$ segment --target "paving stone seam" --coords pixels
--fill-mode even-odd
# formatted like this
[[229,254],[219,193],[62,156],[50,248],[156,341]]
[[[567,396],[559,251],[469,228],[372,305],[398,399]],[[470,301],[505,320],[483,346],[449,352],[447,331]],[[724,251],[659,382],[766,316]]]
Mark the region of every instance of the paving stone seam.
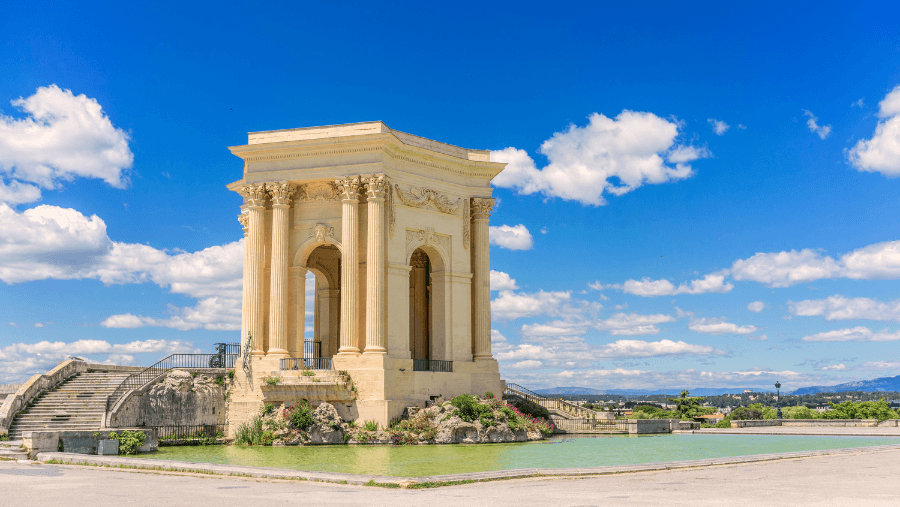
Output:
[[415,477],[399,477],[335,472],[307,471],[265,467],[257,467],[126,457],[86,455],[69,453],[43,452],[37,454],[36,459],[41,462],[55,460],[64,464],[84,465],[154,471],[159,470],[165,471],[262,478],[312,481],[360,485],[372,483],[407,486],[424,483],[443,483],[478,482],[533,477],[590,476],[684,469],[812,457],[892,450],[900,450],[900,444],[878,446],[740,456],[669,462],[593,467],[557,468],[537,468],[476,472]]

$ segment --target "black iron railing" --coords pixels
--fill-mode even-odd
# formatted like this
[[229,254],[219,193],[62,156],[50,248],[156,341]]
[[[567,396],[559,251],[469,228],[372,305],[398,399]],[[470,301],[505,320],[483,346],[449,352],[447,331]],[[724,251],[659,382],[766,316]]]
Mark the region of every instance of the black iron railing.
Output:
[[152,426],[157,432],[159,441],[174,440],[190,440],[214,438],[220,438],[224,437],[225,425],[170,425],[166,426]]
[[217,354],[234,355],[240,355],[240,343],[215,343],[214,346]]
[[309,339],[305,339],[304,342],[304,352],[303,354],[304,358],[318,358],[322,357],[321,350],[321,342]]
[[239,356],[232,354],[173,354],[161,360],[155,364],[139,372],[133,374],[128,377],[108,396],[106,409],[107,413],[128,393],[133,390],[138,389],[173,369],[198,369],[221,368],[233,368]]
[[594,418],[599,419],[608,417],[605,414],[585,408],[558,398],[553,398],[541,395],[514,383],[507,383],[504,392],[504,396],[509,397],[517,397],[524,400],[541,406],[550,410],[556,410],[564,412],[576,417],[581,417],[590,419]]
[[422,359],[413,359],[413,371],[447,372],[453,372],[453,361]]
[[328,370],[332,369],[332,362],[331,358],[315,357],[307,357],[303,358],[282,358],[280,369],[283,370],[301,370],[305,369],[320,370]]

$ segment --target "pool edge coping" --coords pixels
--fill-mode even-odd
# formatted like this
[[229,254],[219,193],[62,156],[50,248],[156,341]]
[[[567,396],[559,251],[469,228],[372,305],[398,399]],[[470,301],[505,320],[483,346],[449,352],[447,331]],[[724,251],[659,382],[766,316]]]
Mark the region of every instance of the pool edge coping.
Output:
[[501,480],[541,477],[577,477],[685,469],[833,455],[900,450],[900,444],[835,449],[738,456],[705,459],[594,467],[554,468],[534,468],[463,473],[414,477],[383,476],[372,474],[308,471],[267,467],[257,467],[128,457],[88,455],[53,452],[37,453],[36,460],[47,464],[82,465],[121,469],[205,474],[226,477],[242,477],[292,480],[416,489]]

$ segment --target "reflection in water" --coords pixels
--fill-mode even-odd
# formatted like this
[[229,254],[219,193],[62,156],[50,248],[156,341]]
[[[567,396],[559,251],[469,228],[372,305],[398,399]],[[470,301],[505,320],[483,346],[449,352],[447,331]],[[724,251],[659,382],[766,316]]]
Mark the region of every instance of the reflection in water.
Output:
[[586,435],[575,437],[555,437],[541,442],[499,444],[398,446],[370,445],[352,445],[295,447],[255,447],[233,446],[160,447],[159,452],[140,457],[161,459],[295,469],[311,471],[325,471],[410,477],[495,470],[608,466],[772,453],[871,446],[898,443],[897,439],[874,437],[832,437],[753,435],[650,435],[646,436]]

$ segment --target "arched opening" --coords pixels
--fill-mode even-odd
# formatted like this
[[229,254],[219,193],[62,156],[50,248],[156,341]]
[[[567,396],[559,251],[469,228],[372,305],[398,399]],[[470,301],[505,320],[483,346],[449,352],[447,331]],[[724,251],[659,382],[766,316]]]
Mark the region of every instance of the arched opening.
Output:
[[315,363],[316,358],[332,358],[337,352],[339,347],[340,325],[340,269],[341,257],[339,249],[329,243],[316,247],[310,254],[306,262],[307,272],[305,287],[305,321],[303,355],[305,365],[321,369],[322,365]]
[[431,262],[426,252],[420,248],[415,250],[412,255],[410,261],[411,268],[409,282],[409,298],[410,348],[412,359],[431,359],[432,325]]

